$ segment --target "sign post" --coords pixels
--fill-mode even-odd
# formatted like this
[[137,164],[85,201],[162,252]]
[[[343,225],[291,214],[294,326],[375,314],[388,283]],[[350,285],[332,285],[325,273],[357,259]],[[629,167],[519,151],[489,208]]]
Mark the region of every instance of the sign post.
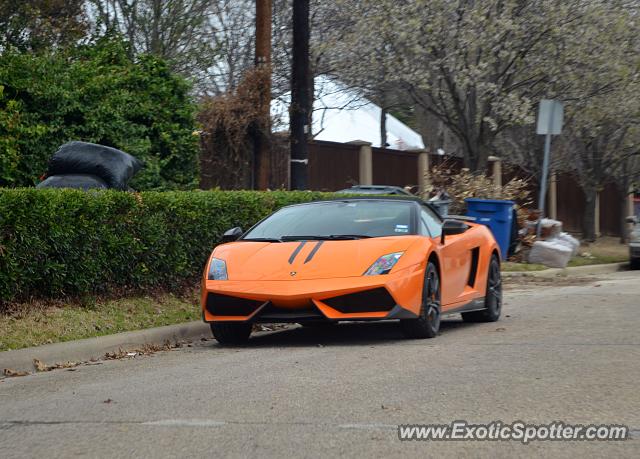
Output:
[[544,154],[540,187],[539,202],[540,215],[536,230],[536,236],[539,237],[541,230],[541,220],[544,216],[545,210],[546,193],[549,169],[551,140],[551,135],[558,135],[561,133],[563,121],[563,105],[560,101],[554,100],[542,99],[539,105],[536,134],[541,135],[545,135]]

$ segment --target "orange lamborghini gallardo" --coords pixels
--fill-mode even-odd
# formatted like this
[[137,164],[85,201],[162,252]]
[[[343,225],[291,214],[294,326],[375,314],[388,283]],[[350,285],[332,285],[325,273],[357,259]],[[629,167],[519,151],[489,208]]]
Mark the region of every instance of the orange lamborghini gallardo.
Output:
[[429,205],[418,199],[383,197],[352,197],[343,199],[313,202],[282,207],[244,233],[239,227],[226,231],[222,243],[214,249],[204,270],[201,301],[204,321],[210,324],[214,337],[222,344],[242,343],[249,338],[253,323],[272,323],[285,322],[315,325],[347,321],[384,320],[397,319],[404,334],[410,338],[431,338],[437,336],[442,315],[461,313],[464,321],[477,322],[498,321],[501,312],[502,298],[499,249],[489,229],[462,219],[442,219]]

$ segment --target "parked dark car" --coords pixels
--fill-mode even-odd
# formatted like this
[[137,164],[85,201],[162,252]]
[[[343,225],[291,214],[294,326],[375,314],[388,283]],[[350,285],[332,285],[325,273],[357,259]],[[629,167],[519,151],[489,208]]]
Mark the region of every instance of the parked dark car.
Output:
[[630,264],[632,269],[640,269],[640,221],[637,216],[627,216],[627,222],[635,224],[633,228],[629,235],[629,248]]
[[348,194],[360,194],[383,195],[391,195],[414,196],[414,195],[402,188],[397,186],[377,185],[357,185],[350,188],[337,191],[337,193]]

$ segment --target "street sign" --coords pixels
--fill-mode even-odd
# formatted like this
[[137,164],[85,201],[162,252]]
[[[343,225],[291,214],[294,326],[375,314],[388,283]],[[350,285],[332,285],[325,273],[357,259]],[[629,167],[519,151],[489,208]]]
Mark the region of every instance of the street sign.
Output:
[[537,128],[536,132],[540,135],[558,135],[561,133],[563,122],[563,105],[561,101],[544,99],[540,101],[538,113]]
[[560,134],[562,129],[563,119],[563,105],[561,101],[544,99],[540,103],[538,113],[538,119],[536,132],[540,135],[545,135],[544,153],[541,182],[538,205],[540,211],[540,215],[536,230],[537,237],[540,236],[541,229],[540,220],[544,217],[547,182],[550,158],[551,136]]

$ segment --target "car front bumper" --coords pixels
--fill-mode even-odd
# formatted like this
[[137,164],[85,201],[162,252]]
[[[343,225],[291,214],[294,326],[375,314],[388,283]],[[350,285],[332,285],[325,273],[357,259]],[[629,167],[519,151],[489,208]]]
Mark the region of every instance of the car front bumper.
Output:
[[356,320],[406,318],[415,318],[419,313],[422,300],[422,291],[424,275],[424,265],[413,265],[397,272],[384,275],[326,279],[271,281],[203,281],[201,300],[204,321],[299,322],[309,320]]

